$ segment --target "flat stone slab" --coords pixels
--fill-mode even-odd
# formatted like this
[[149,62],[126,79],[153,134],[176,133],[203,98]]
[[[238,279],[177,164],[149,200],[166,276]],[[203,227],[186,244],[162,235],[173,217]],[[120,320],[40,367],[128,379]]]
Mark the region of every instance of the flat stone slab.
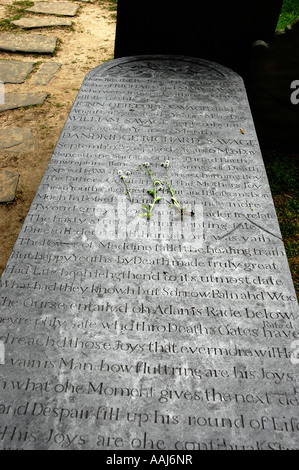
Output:
[[110,61],[92,70],[85,78],[58,141],[1,279],[0,304],[0,339],[5,347],[5,361],[0,370],[1,411],[0,448],[32,450],[85,450],[176,451],[185,453],[201,450],[242,450],[299,449],[298,417],[299,349],[298,304],[244,84],[240,76],[219,64],[180,56],[136,56]]
[[56,26],[71,26],[72,24],[73,23],[69,20],[64,18],[48,17],[50,18],[36,17],[25,17],[27,18],[22,18],[18,20],[12,21],[11,23],[22,28],[28,29],[37,28]]
[[57,39],[56,37],[50,37],[42,35],[27,34],[16,34],[2,33],[0,36],[0,50],[15,52],[40,53],[42,54],[47,53],[53,53],[56,47]]
[[49,3],[45,2],[35,2],[32,7],[26,9],[26,11],[49,14],[67,16],[75,16],[80,6],[75,4],[72,2],[53,2]]
[[24,82],[27,76],[33,69],[34,62],[27,62],[11,60],[2,60],[0,63],[0,80],[4,83],[8,83],[19,84]]
[[17,187],[19,179],[19,174],[13,171],[7,170],[0,170],[0,203],[11,202],[14,200]]
[[0,129],[0,148],[8,152],[18,153],[23,152],[32,152],[36,150],[36,142],[34,137],[30,128],[8,128],[6,129]]
[[54,75],[59,69],[62,65],[60,63],[56,63],[53,62],[49,63],[44,63],[42,64],[37,72],[34,77],[33,84],[40,85],[46,85],[51,80]]
[[22,93],[13,92],[5,94],[5,104],[0,105],[0,112],[8,110],[27,106],[43,104],[47,96],[47,93]]

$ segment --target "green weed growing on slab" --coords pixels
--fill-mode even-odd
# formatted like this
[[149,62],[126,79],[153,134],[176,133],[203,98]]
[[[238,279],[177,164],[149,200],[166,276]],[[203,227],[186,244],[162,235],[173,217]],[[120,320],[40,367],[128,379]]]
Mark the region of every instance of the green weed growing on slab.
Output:
[[[153,202],[148,205],[142,204],[142,209],[143,207],[144,212],[140,213],[141,217],[147,217],[148,220],[152,215],[153,210],[156,203],[157,203],[161,200],[161,196],[158,196],[158,191],[160,191],[161,190],[164,183],[158,179],[155,179],[152,175],[150,168],[149,169],[150,165],[147,161],[144,165],[144,166],[152,182],[153,186],[152,188],[147,190],[148,194],[152,195],[153,201]],[[143,165],[141,164],[138,166],[140,167]]]
[[[139,215],[142,217],[146,217],[148,221],[153,214],[155,205],[162,199],[166,199],[158,193],[166,187],[171,196],[171,201],[168,200],[169,206],[171,209],[175,209],[179,214],[182,220],[185,213],[189,215],[194,216],[194,211],[188,212],[186,210],[189,206],[182,207],[175,195],[175,192],[170,183],[168,177],[169,159],[164,162],[160,164],[165,170],[165,174],[164,181],[160,179],[154,177],[152,171],[148,162],[144,163],[145,164],[140,163],[137,172],[142,168],[144,168],[150,178],[152,185],[150,189],[147,189],[147,193],[152,197],[152,202],[146,204],[142,203],[142,213]],[[128,170],[125,177],[120,169],[118,173],[121,179],[124,183],[126,187],[125,195],[128,195],[132,203],[133,200],[130,191],[129,187],[130,181],[128,177],[131,174]]]
[[[179,212],[182,221],[184,213],[187,213],[186,210],[189,206],[182,207],[175,196],[175,193],[173,189],[172,189],[168,180],[168,176],[169,160],[166,160],[165,162],[160,165],[166,169],[166,173],[165,180],[169,193],[170,191],[172,204],[170,204],[170,207],[175,209],[175,210]],[[195,212],[191,211],[189,215],[193,216]]]
[[129,187],[130,182],[129,178],[130,174],[130,171],[127,171],[126,174],[127,178],[123,175],[121,170],[119,170],[118,173],[120,177],[120,178],[124,183],[126,187],[126,190],[125,195],[128,195],[130,199],[131,203],[133,200]]

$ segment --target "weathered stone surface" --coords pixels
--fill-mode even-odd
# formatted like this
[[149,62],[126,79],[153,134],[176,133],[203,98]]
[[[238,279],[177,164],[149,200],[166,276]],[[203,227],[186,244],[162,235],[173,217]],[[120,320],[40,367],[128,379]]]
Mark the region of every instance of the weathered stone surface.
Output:
[[0,203],[11,202],[14,200],[15,196],[16,189],[18,184],[19,176],[16,172],[8,170],[0,170]]
[[27,62],[11,60],[0,60],[0,80],[4,83],[14,83],[16,84],[24,82],[28,74],[32,71],[34,62]]
[[16,34],[2,33],[0,36],[0,50],[4,50],[14,52],[42,53],[53,53],[56,47],[57,39],[56,37],[52,37],[32,34],[28,35],[24,34]]
[[33,28],[37,28],[53,26],[71,26],[72,24],[71,20],[70,20],[63,18],[57,17],[59,18],[53,17],[46,18],[40,17],[25,17],[27,18],[22,18],[18,20],[12,21],[12,25],[13,24],[20,27],[29,29]]
[[0,148],[6,151],[19,153],[20,152],[32,152],[36,150],[36,142],[34,137],[30,128],[5,128],[0,130]]
[[0,112],[21,107],[29,106],[34,105],[43,104],[47,96],[47,93],[22,93],[12,92],[5,94],[5,104],[0,105]]
[[[63,130],[2,277],[0,339],[5,346],[5,364],[1,366],[1,392],[2,414],[0,447],[18,449],[198,450],[299,448],[297,415],[298,395],[298,307],[264,166],[243,82],[237,74],[215,63],[181,57],[145,57],[139,56],[109,62],[91,71],[85,79]],[[140,217],[152,201],[153,184],[145,167],[138,164],[148,162],[154,181],[164,182],[150,218]],[[169,160],[168,181],[180,205],[173,199],[166,182],[165,160]],[[132,202],[118,170],[127,178],[127,171],[131,171],[129,187]]]
[[35,2],[32,7],[26,9],[26,11],[49,14],[67,16],[75,16],[79,8],[79,5],[77,5],[72,2]]
[[46,85],[51,80],[54,75],[59,69],[62,65],[60,63],[56,63],[52,62],[50,63],[43,63],[35,75],[33,82],[34,84],[39,85]]

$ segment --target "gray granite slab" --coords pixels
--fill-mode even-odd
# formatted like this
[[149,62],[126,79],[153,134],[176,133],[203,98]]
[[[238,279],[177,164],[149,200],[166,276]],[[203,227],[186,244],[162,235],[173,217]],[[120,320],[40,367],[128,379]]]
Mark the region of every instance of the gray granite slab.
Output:
[[67,16],[75,16],[80,6],[75,4],[72,2],[35,2],[32,7],[26,9],[26,11],[49,14]]
[[138,56],[111,61],[92,70],[84,80],[1,279],[0,339],[5,348],[5,364],[1,365],[1,449],[140,450],[158,451],[299,449],[297,408],[298,404],[298,305],[243,81],[236,73],[212,62],[184,57]]
[[23,83],[28,75],[33,69],[34,62],[27,62],[11,60],[0,60],[0,80],[4,83],[13,83],[17,84],[19,83]]
[[57,39],[56,37],[51,37],[42,35],[34,34],[18,34],[2,33],[0,36],[0,50],[15,52],[42,53],[40,54],[49,53],[53,53],[56,47]]
[[30,128],[2,128],[0,131],[0,149],[7,151],[7,152],[20,153],[20,152],[25,153],[32,152],[36,150],[36,142],[34,137]]
[[28,106],[43,104],[47,96],[47,93],[36,92],[30,93],[26,93],[10,92],[5,94],[5,103],[0,106],[0,112],[12,109]]
[[19,179],[19,174],[13,171],[9,170],[0,170],[0,203],[12,202],[14,200],[17,187]]
[[42,17],[26,17],[18,20],[12,21],[11,23],[17,26],[27,29],[46,27],[57,26],[71,26],[72,22],[69,20],[64,18],[58,17],[50,17],[46,18]]
[[54,75],[59,69],[62,65],[60,63],[56,63],[52,62],[50,63],[43,63],[35,75],[33,81],[34,84],[39,85],[45,85],[50,82]]

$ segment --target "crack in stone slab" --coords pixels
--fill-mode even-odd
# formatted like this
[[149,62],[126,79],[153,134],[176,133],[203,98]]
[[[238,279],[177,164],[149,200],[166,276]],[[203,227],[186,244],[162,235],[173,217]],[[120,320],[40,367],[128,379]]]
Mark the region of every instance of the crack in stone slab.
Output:
[[[283,241],[281,237],[275,234],[266,229],[255,222],[254,222],[248,218],[243,214],[241,214],[248,222],[254,225],[260,229],[264,231],[274,237],[279,239],[279,240]],[[219,238],[219,240],[221,240],[232,234],[235,231],[241,226],[242,226],[242,223],[239,223],[236,227],[229,232]]]
[[219,240],[220,240],[228,236],[238,229],[242,224],[240,222],[236,227],[229,232],[224,235],[220,237],[219,236]]
[[249,219],[243,214],[242,214],[243,216],[246,220],[260,229],[280,240],[283,241],[281,237],[273,233],[261,226],[255,222],[254,222]]

